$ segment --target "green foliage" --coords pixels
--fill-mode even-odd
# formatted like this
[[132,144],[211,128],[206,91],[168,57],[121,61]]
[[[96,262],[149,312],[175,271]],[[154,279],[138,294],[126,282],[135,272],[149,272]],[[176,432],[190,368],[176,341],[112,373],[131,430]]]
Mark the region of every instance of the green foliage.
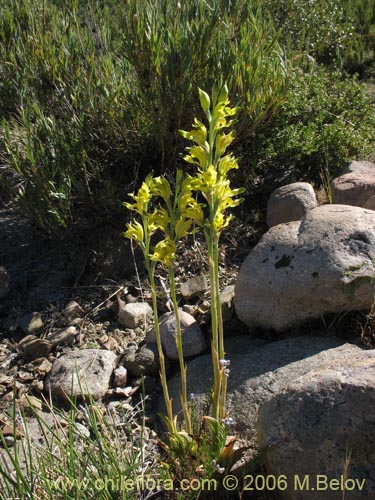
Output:
[[0,7],[0,156],[1,160],[0,185],[41,230],[49,234],[74,225],[93,224],[120,208],[121,188],[134,182],[140,170],[149,169],[150,160],[162,171],[176,168],[180,128],[188,126],[197,108],[194,94],[198,85],[210,86],[219,74],[228,81],[231,93],[242,107],[238,130],[241,137],[251,136],[255,128],[274,113],[281,101],[285,85],[284,70],[278,45],[272,32],[247,2],[228,3],[221,1],[188,0],[184,2],[161,0],[138,0],[103,2],[61,1],[4,0]]
[[239,136],[251,136],[255,128],[274,113],[282,99],[285,83],[282,55],[274,34],[267,23],[263,21],[260,11],[244,0],[232,3],[221,0],[187,0],[183,2],[176,0],[129,0],[120,23],[123,31],[123,53],[135,69],[145,108],[152,117],[155,133],[162,152],[162,167],[174,165],[179,147],[178,129],[188,127],[197,112],[195,93],[197,87],[211,88],[220,75],[227,83],[233,99],[242,109],[238,130]]
[[[14,447],[8,446],[5,438],[0,430],[0,443],[2,447],[2,459],[0,463],[0,480],[1,498],[42,500],[46,499],[67,500],[90,500],[96,498],[107,500],[130,500],[134,498],[134,490],[124,487],[124,481],[133,481],[136,490],[143,488],[138,479],[150,477],[160,470],[149,456],[145,461],[143,442],[140,446],[139,441],[143,439],[143,426],[139,428],[137,411],[121,413],[121,426],[111,412],[107,412],[91,399],[82,405],[72,400],[69,412],[57,408],[44,400],[44,404],[51,414],[51,423],[47,423],[40,412],[33,405],[31,398],[25,411],[18,409],[15,399],[9,420],[14,431]],[[44,442],[40,444],[31,433],[26,414],[33,417]],[[21,440],[16,440],[20,422],[25,435]]]
[[347,77],[343,78],[338,72],[333,72],[313,64],[308,72],[298,67],[290,71],[289,86],[286,100],[278,114],[259,134],[256,147],[260,148],[254,154],[275,169],[292,169],[295,180],[308,180],[320,183],[321,172],[328,172],[332,176],[340,171],[346,161],[366,157],[373,152],[374,144],[375,115],[371,100],[364,89],[355,78]]
[[[3,1],[0,8],[0,67],[2,74],[0,86],[0,107],[1,119],[0,151],[4,184],[7,180],[8,192],[17,202],[22,210],[47,234],[77,222],[83,224],[89,217],[94,220],[119,207],[117,191],[119,182],[134,178],[134,159],[137,155],[136,148],[142,146],[142,123],[134,127],[135,113],[130,111],[132,99],[132,73],[123,60],[119,59],[111,48],[111,33],[107,13],[88,6],[80,17],[74,2],[64,3],[59,8],[50,2],[35,2],[24,0],[19,2]],[[134,136],[139,144],[134,146]]]
[[303,53],[311,55],[319,62],[334,66],[351,73],[358,71],[362,73],[366,65],[370,65],[374,63],[375,31],[375,6],[373,0],[266,0],[263,4],[265,13],[280,32],[280,42],[291,58]]

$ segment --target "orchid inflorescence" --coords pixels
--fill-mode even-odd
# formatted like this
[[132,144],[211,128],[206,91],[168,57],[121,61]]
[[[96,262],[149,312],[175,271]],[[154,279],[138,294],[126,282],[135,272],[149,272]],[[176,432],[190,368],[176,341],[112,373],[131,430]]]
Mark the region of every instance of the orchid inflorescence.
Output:
[[[224,338],[221,310],[218,268],[219,261],[218,244],[222,230],[227,227],[233,217],[227,210],[237,206],[242,201],[238,196],[243,192],[242,188],[232,189],[228,177],[229,171],[239,168],[236,158],[226,150],[234,140],[234,132],[226,130],[233,125],[237,108],[230,107],[226,84],[220,88],[214,87],[211,100],[207,93],[199,89],[200,104],[208,122],[208,126],[196,118],[191,131],[179,131],[185,139],[192,141],[193,145],[187,147],[183,159],[196,167],[196,175],[183,174],[181,170],[177,171],[174,189],[165,177],[153,177],[152,173],[147,176],[136,194],[131,194],[133,202],[123,204],[138,215],[137,219],[128,223],[124,235],[137,243],[142,250],[149,275],[153,301],[155,329],[161,368],[160,375],[168,414],[164,418],[170,434],[169,445],[163,444],[164,449],[168,449],[172,446],[179,450],[194,446],[192,439],[191,409],[187,400],[187,374],[183,354],[183,347],[175,285],[174,264],[178,242],[183,238],[201,229],[206,237],[209,258],[212,337],[211,348],[214,372],[214,381],[212,395],[212,416],[204,418],[209,426],[213,442],[217,442],[219,437],[225,435],[225,426],[233,421],[226,414],[225,405],[227,382],[230,361],[225,359]],[[181,372],[181,387],[180,398],[185,421],[186,431],[177,429],[177,417],[173,415],[172,403],[169,397],[164,360],[159,328],[154,274],[157,263],[165,265],[169,272],[170,289],[177,326],[177,335],[176,340]],[[229,448],[224,444],[227,455],[233,447],[233,441]],[[156,233],[162,236],[162,239],[156,237]],[[159,240],[154,244],[154,236]]]

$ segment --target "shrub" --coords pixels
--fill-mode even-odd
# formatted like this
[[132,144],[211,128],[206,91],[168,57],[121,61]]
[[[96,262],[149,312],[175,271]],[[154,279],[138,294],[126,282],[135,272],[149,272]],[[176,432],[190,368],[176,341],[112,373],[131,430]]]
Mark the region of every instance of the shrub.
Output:
[[322,171],[332,176],[340,170],[346,161],[358,158],[364,158],[373,153],[374,143],[375,117],[370,98],[355,77],[343,77],[337,72],[331,72],[323,67],[313,65],[308,72],[298,67],[290,71],[289,87],[286,100],[279,112],[269,124],[259,133],[253,154],[258,158],[258,162],[276,169],[283,170],[287,168],[292,170],[294,180],[307,180],[319,183]]
[[10,1],[3,2],[0,8],[0,60],[2,75],[0,90],[1,133],[0,148],[3,175],[2,180],[8,187],[8,194],[15,199],[24,213],[29,216],[40,229],[49,234],[75,223],[85,224],[89,218],[91,224],[120,206],[118,191],[121,182],[131,182],[135,176],[135,161],[142,147],[142,122],[132,106],[134,93],[131,68],[111,50],[111,32],[106,12],[89,7],[80,16],[76,5],[64,3],[60,6],[23,0],[14,4]]
[[242,110],[237,129],[239,138],[250,137],[259,124],[271,117],[282,100],[285,87],[285,74],[281,52],[274,33],[268,24],[262,19],[260,10],[255,9],[252,3],[244,0],[231,3],[221,0],[187,0],[183,2],[162,0],[129,0],[120,22],[123,33],[123,47],[124,55],[134,67],[145,108],[152,118],[154,130],[160,147],[162,168],[175,165],[179,148],[179,128],[187,128],[198,111],[195,100],[195,90],[198,86],[210,88],[220,75],[227,84],[235,102]]
[[74,225],[96,225],[101,218],[113,214],[121,205],[122,189],[127,187],[152,164],[158,171],[173,170],[178,162],[178,129],[188,127],[197,108],[194,93],[199,85],[210,88],[219,74],[228,81],[230,93],[242,108],[237,129],[239,138],[252,136],[255,128],[272,116],[282,100],[285,86],[284,70],[278,45],[272,30],[244,0],[234,3],[217,0],[208,3],[203,0],[188,0],[184,2],[161,0],[130,0],[124,4],[117,1],[105,2],[36,2],[21,0],[15,4],[10,0],[5,0],[0,7],[0,117],[1,192],[6,187],[9,195],[40,229],[49,234]]

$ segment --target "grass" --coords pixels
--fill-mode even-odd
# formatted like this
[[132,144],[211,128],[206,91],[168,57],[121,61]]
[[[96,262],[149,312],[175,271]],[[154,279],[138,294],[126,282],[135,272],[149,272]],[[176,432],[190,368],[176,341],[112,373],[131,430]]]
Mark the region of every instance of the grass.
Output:
[[157,487],[160,480],[160,467],[156,464],[157,454],[146,438],[144,423],[144,410],[142,401],[135,409],[114,413],[91,400],[81,404],[71,400],[69,412],[57,407],[49,401],[44,400],[45,409],[50,413],[53,424],[47,423],[42,413],[35,409],[31,403],[27,409],[29,414],[37,421],[39,432],[43,439],[43,445],[30,433],[27,415],[13,403],[13,408],[10,416],[14,430],[22,426],[24,437],[17,441],[14,433],[15,447],[8,446],[5,437],[0,433],[3,459],[0,465],[1,498],[43,500],[47,499],[68,500],[100,498],[104,500],[121,499],[148,498],[148,485]]

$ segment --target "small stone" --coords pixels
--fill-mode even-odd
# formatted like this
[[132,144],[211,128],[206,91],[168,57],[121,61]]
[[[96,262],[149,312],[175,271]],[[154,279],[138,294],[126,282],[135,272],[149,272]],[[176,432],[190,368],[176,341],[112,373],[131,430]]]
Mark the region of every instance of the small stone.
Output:
[[206,276],[202,273],[201,275],[193,277],[184,282],[180,286],[180,292],[184,299],[189,299],[193,297],[198,294],[204,294],[208,288],[208,284]]
[[28,334],[33,334],[43,329],[44,325],[43,321],[40,314],[41,313],[35,312],[27,314],[26,314],[21,318],[20,322],[20,326],[23,331]]
[[44,358],[37,368],[36,367],[36,372],[37,370],[38,374],[44,377],[45,376],[51,371],[52,367],[52,363],[46,358]]
[[84,312],[80,305],[75,301],[70,301],[65,308],[64,313],[64,315],[68,321],[71,321],[82,316],[83,312]]
[[222,317],[224,322],[230,320],[233,314],[233,304],[235,293],[235,285],[230,285],[226,287],[225,287],[221,293],[220,294],[220,301],[222,309]]
[[75,436],[75,439],[85,437],[85,438],[89,438],[90,436],[90,432],[88,428],[84,425],[78,422],[77,421],[74,425],[77,432]]
[[134,329],[140,326],[145,326],[151,320],[153,312],[151,308],[148,303],[144,302],[137,302],[135,303],[129,303],[124,305],[119,314],[118,320],[120,324],[128,328]]
[[28,335],[22,339],[19,343],[19,347],[25,359],[30,360],[47,357],[50,352],[52,348],[52,343],[45,339],[41,339],[33,335]]
[[5,437],[4,438],[5,443],[10,449],[10,447],[14,447],[15,443],[15,440],[13,436],[7,436]]
[[122,359],[122,363],[126,368],[131,375],[138,377],[145,374],[152,375],[156,375],[160,368],[159,359],[157,351],[154,346],[149,346],[145,347],[144,345],[138,352],[136,347],[132,346],[128,348]]
[[308,211],[316,207],[317,203],[315,192],[311,184],[304,182],[296,182],[276,189],[270,196],[267,206],[267,213],[266,217],[268,226],[270,228],[279,224],[302,219]]
[[[179,309],[179,317],[181,328],[183,351],[184,357],[194,356],[204,352],[207,346],[206,343],[205,338],[197,322],[192,316],[181,309]],[[174,312],[169,312],[161,316],[159,322],[161,342],[168,358],[173,359],[178,359],[178,353],[176,341],[177,335],[177,324]],[[155,329],[152,329],[148,337],[148,342],[155,344],[156,340]]]
[[60,345],[66,345],[71,346],[73,345],[78,334],[76,327],[72,326],[64,328],[53,333],[48,335],[47,339],[51,342],[53,347]]
[[108,389],[112,375],[117,363],[117,358],[116,354],[110,351],[95,349],[80,349],[82,350],[70,352],[62,356],[54,362],[52,370],[47,377],[45,385],[47,390],[51,391],[52,396],[58,399],[63,399],[75,397],[79,399],[83,399],[90,395],[95,399],[99,399],[103,397]]
[[183,311],[191,315],[191,316],[195,316],[197,314],[198,310],[198,309],[197,305],[184,304],[182,308]]
[[126,385],[127,379],[127,371],[125,367],[121,365],[114,370],[114,375],[113,386],[116,387],[122,387]]

